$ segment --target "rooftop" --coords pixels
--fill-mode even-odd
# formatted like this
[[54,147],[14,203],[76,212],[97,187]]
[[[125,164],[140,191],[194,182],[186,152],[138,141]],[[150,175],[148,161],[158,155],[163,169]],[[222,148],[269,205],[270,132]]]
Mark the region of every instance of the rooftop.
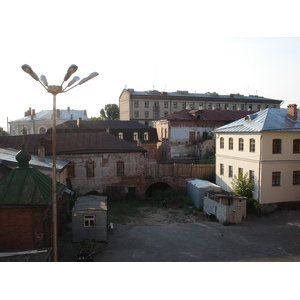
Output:
[[215,130],[215,132],[251,132],[274,131],[300,131],[300,118],[299,113],[296,121],[292,120],[287,114],[288,109],[283,108],[279,109],[273,108],[270,108],[251,114],[247,116],[229,124],[222,126]]

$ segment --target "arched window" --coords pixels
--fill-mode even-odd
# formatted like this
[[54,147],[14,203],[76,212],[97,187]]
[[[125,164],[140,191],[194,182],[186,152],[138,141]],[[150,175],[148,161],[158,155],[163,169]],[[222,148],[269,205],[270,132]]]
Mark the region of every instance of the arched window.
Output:
[[134,141],[137,141],[138,139],[138,134],[139,133],[135,132],[134,131],[133,136]]
[[244,149],[244,139],[243,138],[239,138],[239,151],[243,151]]
[[121,139],[123,139],[124,138],[123,133],[124,132],[119,132],[118,134],[118,138]]
[[149,136],[148,132],[144,132],[144,140],[147,141],[149,140]]
[[220,139],[220,149],[224,149],[224,139],[222,136]]
[[255,139],[251,138],[250,140],[249,149],[250,152],[255,152]]
[[45,134],[47,130],[46,128],[42,126],[42,127],[39,128],[39,134]]

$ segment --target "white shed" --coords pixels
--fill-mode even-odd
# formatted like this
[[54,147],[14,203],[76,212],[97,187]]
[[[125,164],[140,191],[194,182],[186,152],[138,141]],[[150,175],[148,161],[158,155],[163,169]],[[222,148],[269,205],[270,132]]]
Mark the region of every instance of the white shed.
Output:
[[93,239],[97,241],[107,241],[107,197],[101,196],[90,195],[86,196],[78,197],[72,210],[72,232],[73,242],[80,242],[84,239]]
[[221,192],[221,187],[217,185],[206,180],[195,179],[193,180],[189,180],[187,186],[188,195],[190,196],[193,201],[196,208],[203,210],[203,204],[205,193],[209,191]]

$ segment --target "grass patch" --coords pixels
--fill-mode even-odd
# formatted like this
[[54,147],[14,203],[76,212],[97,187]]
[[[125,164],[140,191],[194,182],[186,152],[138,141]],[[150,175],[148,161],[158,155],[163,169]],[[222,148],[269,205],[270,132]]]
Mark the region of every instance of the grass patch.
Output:
[[108,222],[119,224],[123,224],[127,222],[130,217],[134,217],[137,215],[139,207],[144,207],[167,208],[171,208],[182,209],[184,214],[195,214],[195,208],[192,201],[188,195],[186,191],[175,191],[171,189],[166,189],[168,190],[160,191],[160,190],[153,193],[151,197],[147,199],[136,198],[130,198],[121,200],[119,199],[114,199],[108,200],[107,218]]

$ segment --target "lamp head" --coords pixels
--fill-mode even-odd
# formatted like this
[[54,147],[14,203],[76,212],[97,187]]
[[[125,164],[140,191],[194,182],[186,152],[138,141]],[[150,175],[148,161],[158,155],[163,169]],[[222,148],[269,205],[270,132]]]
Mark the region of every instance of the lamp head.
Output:
[[99,75],[99,73],[95,72],[92,73],[87,77],[83,79],[79,82],[79,86],[80,85],[95,77]]
[[28,64],[23,64],[25,65],[21,65],[23,66],[21,67],[25,73],[29,74],[31,77],[37,81],[39,81],[39,79],[37,75]]
[[76,72],[78,68],[75,64],[72,64],[68,69],[68,70],[64,78],[64,81],[66,81],[70,78],[72,74]]

